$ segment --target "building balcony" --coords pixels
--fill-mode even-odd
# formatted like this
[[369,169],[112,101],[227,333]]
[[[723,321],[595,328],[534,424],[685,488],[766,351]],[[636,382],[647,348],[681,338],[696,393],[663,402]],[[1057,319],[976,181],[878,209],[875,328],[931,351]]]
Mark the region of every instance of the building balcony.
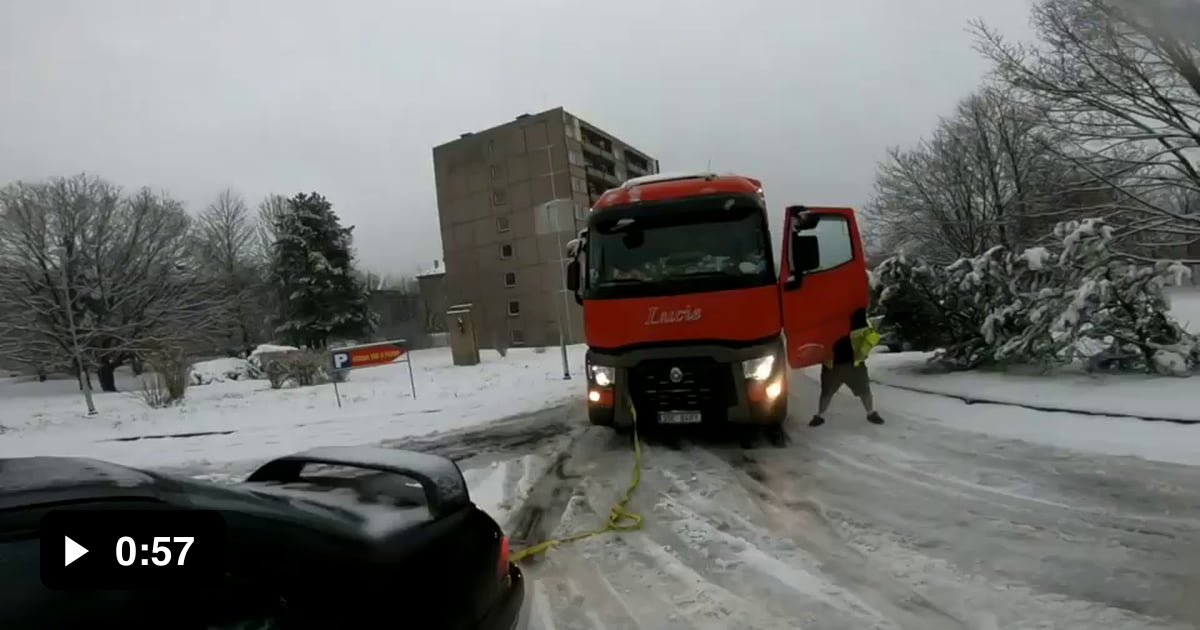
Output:
[[585,135],[582,144],[585,153],[588,153],[602,157],[610,161],[615,161],[615,154],[611,151],[611,147],[607,148],[597,141],[592,139]]
[[618,186],[622,182],[617,178],[616,174],[603,169],[592,166],[587,166],[585,170],[588,177],[599,182],[603,182],[606,186]]

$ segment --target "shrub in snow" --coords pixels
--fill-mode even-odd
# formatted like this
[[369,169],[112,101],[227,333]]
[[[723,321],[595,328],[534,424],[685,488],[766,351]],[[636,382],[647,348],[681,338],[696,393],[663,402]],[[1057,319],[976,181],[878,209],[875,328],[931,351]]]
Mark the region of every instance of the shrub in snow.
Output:
[[327,381],[327,356],[322,354],[306,352],[292,354],[287,357],[286,362],[288,366],[290,378],[294,381],[297,386],[305,387]]
[[872,301],[880,332],[890,338],[894,337],[903,348],[925,351],[940,347],[949,339],[943,332],[948,315],[941,308],[941,286],[940,269],[932,267],[921,260],[900,255],[882,262],[871,276]]
[[287,353],[300,351],[295,346],[289,346],[269,344],[263,344],[258,346],[252,351],[247,359],[249,377],[254,378],[269,378],[267,371],[267,365],[272,361]]
[[1063,239],[1064,248],[1060,258],[1078,273],[1070,292],[1070,302],[1061,314],[1061,326],[1081,341],[1080,349],[1094,348],[1093,355],[1103,353],[1110,358],[1110,366],[1120,369],[1175,375],[1187,375],[1197,367],[1200,351],[1196,338],[1188,333],[1170,315],[1170,302],[1164,290],[1167,285],[1184,283],[1191,275],[1190,269],[1180,263],[1162,262],[1145,264],[1114,256],[1111,249],[1112,230],[1095,219],[1082,222],[1070,222],[1057,226],[1055,235]]
[[287,366],[282,359],[272,359],[263,367],[263,374],[267,379],[271,389],[280,389],[285,385],[289,378],[289,371]]
[[142,389],[138,396],[151,408],[161,408],[173,405],[183,400],[190,381],[191,366],[181,349],[162,349],[143,353],[143,360],[153,373],[142,376]]
[[345,382],[349,377],[349,370],[333,370],[329,363],[329,354],[310,350],[309,352],[288,352],[266,363],[265,372],[272,389],[279,389],[287,385],[302,387],[332,382]]
[[1124,258],[1112,251],[1112,230],[1097,219],[1059,224],[1053,233],[1062,245],[1009,252],[998,246],[974,258],[962,259],[946,267],[931,266],[921,260],[898,256],[883,262],[873,276],[873,289],[881,333],[894,336],[915,349],[939,348],[935,360],[953,369],[970,369],[992,364],[1022,363],[1049,366],[1082,357],[1094,365],[1098,356],[1106,366],[1169,374],[1185,374],[1195,369],[1200,358],[1200,346],[1169,316],[1169,304],[1163,290],[1168,283],[1182,281],[1190,273],[1185,266],[1170,263],[1142,264]]

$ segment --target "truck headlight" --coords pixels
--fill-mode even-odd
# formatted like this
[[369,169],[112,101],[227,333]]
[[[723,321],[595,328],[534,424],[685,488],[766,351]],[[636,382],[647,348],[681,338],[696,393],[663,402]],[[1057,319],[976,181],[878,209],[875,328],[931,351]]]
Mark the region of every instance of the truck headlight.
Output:
[[742,362],[744,376],[747,380],[760,381],[764,381],[770,378],[774,371],[775,355],[771,354],[748,360]]
[[615,368],[607,366],[588,365],[590,380],[596,385],[602,387],[608,387],[613,385],[615,381]]

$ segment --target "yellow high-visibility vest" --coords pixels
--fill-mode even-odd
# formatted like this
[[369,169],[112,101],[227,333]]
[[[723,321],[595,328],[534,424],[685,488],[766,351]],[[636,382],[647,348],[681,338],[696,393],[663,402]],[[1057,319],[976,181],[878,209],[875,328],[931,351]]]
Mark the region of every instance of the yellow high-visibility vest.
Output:
[[[881,340],[881,335],[869,325],[868,326],[851,331],[850,336],[850,341],[854,356],[854,364],[856,367],[862,365],[865,361],[874,347],[878,345]],[[831,357],[829,360],[825,362],[826,367],[833,368],[833,361]]]

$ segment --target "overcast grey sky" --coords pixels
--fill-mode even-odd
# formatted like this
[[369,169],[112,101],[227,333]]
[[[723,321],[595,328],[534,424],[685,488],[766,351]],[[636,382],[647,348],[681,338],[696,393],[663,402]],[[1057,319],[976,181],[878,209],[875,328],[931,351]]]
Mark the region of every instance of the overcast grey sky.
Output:
[[740,0],[736,2],[709,0],[462,0],[450,2],[270,0],[5,0],[0,5],[0,182],[90,171],[129,188],[147,185],[168,190],[198,211],[227,186],[241,192],[252,206],[268,192],[318,191],[330,198],[345,223],[356,225],[356,244],[362,265],[375,271],[406,273],[440,253],[430,148],[459,135],[558,104],[658,157],[664,170],[731,169],[764,179],[769,203],[862,204],[870,194],[875,163],[888,145],[913,143],[978,82],[987,67],[972,50],[965,22],[979,17],[1017,37],[1027,37],[1028,0]]

